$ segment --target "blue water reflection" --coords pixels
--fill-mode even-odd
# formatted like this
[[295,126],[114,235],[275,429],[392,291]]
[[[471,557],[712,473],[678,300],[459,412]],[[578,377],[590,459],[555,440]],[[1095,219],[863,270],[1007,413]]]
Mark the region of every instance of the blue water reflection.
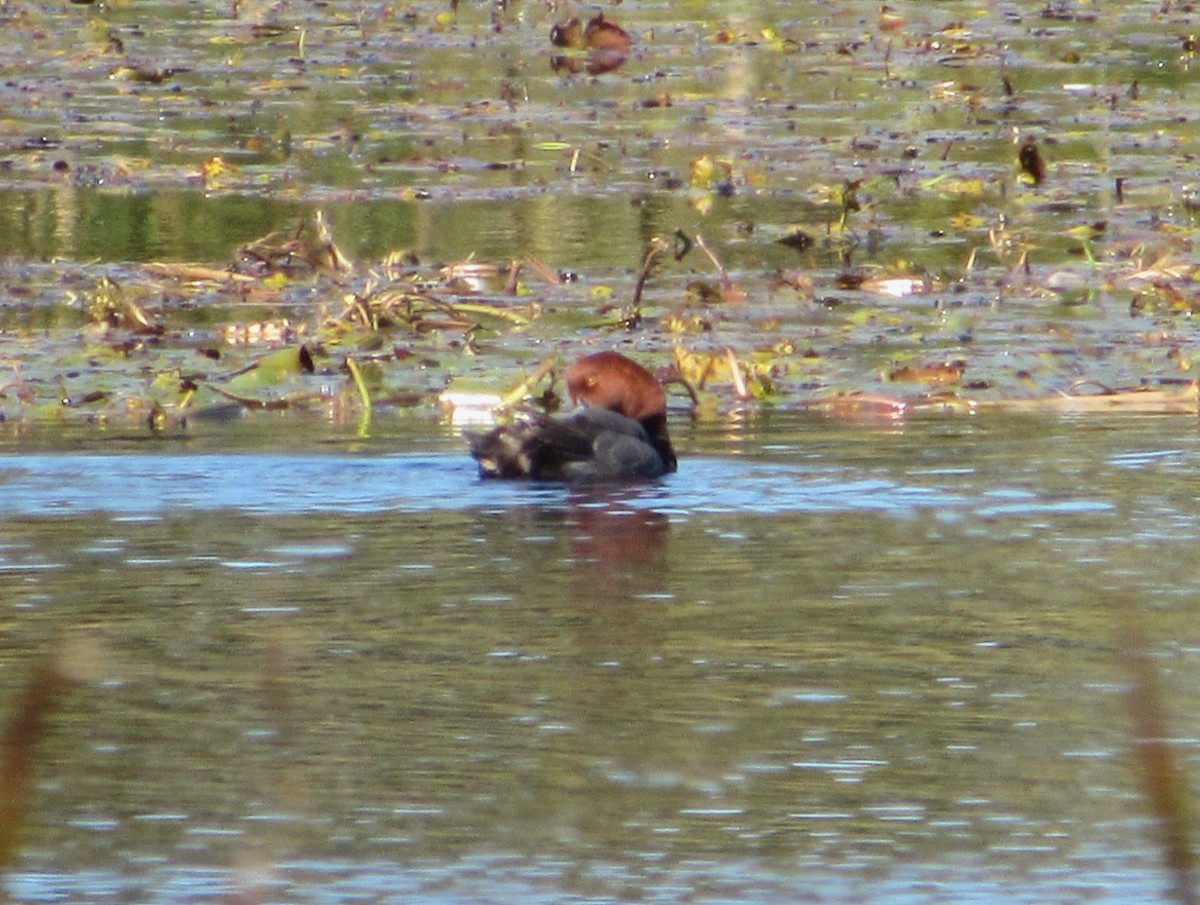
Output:
[[[294,861],[255,876],[218,870],[165,868],[153,883],[135,881],[117,874],[96,872],[75,874],[25,873],[12,876],[9,892],[20,902],[127,902],[151,900],[162,905],[230,898],[326,905],[341,903],[449,905],[466,902],[520,902],[529,905],[561,905],[565,902],[611,905],[622,902],[673,903],[694,901],[746,905],[777,905],[781,902],[803,902],[824,905],[852,903],[1004,903],[1008,905],[1039,905],[1065,901],[1112,905],[1158,900],[1159,891],[1151,874],[1093,874],[1091,879],[1075,879],[1070,899],[1062,898],[1064,876],[1052,873],[1040,879],[1021,875],[997,876],[981,863],[964,863],[955,877],[948,877],[944,869],[913,865],[863,877],[860,870],[778,873],[751,862],[700,859],[682,868],[649,864],[635,870],[624,864],[592,864],[583,869],[557,858],[528,859],[502,855],[486,855],[443,863],[420,863],[401,867],[391,862]],[[1093,852],[1085,857],[1098,860],[1116,853]]]
[[14,698],[31,658],[66,628],[100,626],[118,655],[120,678],[71,698],[39,763],[39,808],[7,891],[14,902],[179,902],[229,898],[305,902],[778,902],[1163,902],[1166,881],[1134,757],[1117,613],[1144,613],[1182,771],[1193,775],[1200,672],[1193,603],[1200,588],[1193,547],[1200,530],[1193,476],[1200,451],[1185,419],[1076,424],[1045,420],[918,423],[883,431],[777,419],[739,429],[680,426],[681,471],[659,482],[590,488],[480,481],[457,437],[317,438],[283,450],[271,437],[193,437],[187,448],[118,441],[9,449],[0,459],[0,571],[8,617],[0,642],[0,688]]
[[[597,488],[477,480],[473,464],[464,456],[401,455],[378,457],[307,455],[87,455],[27,455],[0,459],[0,503],[10,515],[64,515],[101,512],[126,517],[155,515],[170,511],[233,511],[282,515],[316,512],[355,514],[438,510],[450,511],[572,504]],[[767,515],[784,513],[875,512],[903,515],[930,508],[948,513],[969,509],[983,515],[1093,514],[1111,511],[1112,504],[1095,497],[1049,498],[1028,489],[992,488],[974,498],[956,487],[951,476],[922,475],[907,483],[850,471],[729,459],[691,459],[680,472],[661,481],[604,488],[605,498],[633,509],[654,509],[671,515],[734,513]]]

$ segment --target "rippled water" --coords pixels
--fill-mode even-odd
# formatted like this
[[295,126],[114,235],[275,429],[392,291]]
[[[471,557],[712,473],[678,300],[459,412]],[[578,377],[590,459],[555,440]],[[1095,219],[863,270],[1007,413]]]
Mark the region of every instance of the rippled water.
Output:
[[1195,619],[1198,437],[1193,418],[939,421],[871,427],[767,415],[737,424],[678,426],[681,472],[661,482],[609,489],[479,483],[457,439],[421,428],[368,440],[327,433],[293,445],[215,435],[184,448],[93,441],[70,449],[25,436],[0,457],[1,686],[10,700],[36,654],[69,628],[100,631],[109,678],[82,686],[64,700],[36,766],[38,783],[23,855],[7,886],[12,901],[187,902],[245,895],[269,901],[773,901],[1120,902],[1165,900],[1167,885],[1135,758],[1119,627],[1130,613],[1149,637],[1180,767],[1194,774],[1200,723]]
[[[0,427],[0,715],[7,718],[37,658],[64,636],[95,632],[104,672],[62,699],[37,755],[28,827],[4,888],[11,902],[503,902],[1166,902],[1169,885],[1137,758],[1123,655],[1133,628],[1145,634],[1180,770],[1195,778],[1200,742],[1198,432],[1195,418],[1013,418],[843,425],[779,415],[766,404],[756,416],[676,427],[682,470],[659,483],[609,489],[480,484],[457,439],[430,423],[375,423],[373,437],[293,418],[189,427],[186,439],[159,441],[4,422]],[[1114,387],[1176,380],[1189,365],[1190,321],[1169,304],[1131,324],[1119,267],[1174,262],[1193,230],[1193,15],[1182,3],[909,5],[907,27],[884,30],[877,4],[627,4],[612,12],[636,33],[637,53],[619,77],[569,79],[548,69],[548,6],[508,3],[503,31],[491,29],[485,4],[468,4],[443,28],[431,3],[399,16],[392,4],[286,4],[283,31],[259,30],[277,12],[139,0],[139,4],[2,4],[0,18],[27,40],[9,41],[0,243],[13,290],[0,303],[11,405],[32,394],[46,420],[63,416],[62,398],[86,397],[108,357],[80,346],[81,301],[104,274],[137,283],[144,260],[227,262],[238,246],[323,209],[340,246],[363,267],[398,249],[424,260],[539,258],[582,275],[580,292],[549,296],[544,331],[497,336],[485,351],[527,361],[596,305],[586,286],[627,298],[650,235],[703,232],[751,299],[745,306],[690,304],[685,284],[712,271],[694,256],[651,280],[649,305],[698,314],[654,335],[664,362],[671,344],[810,359],[781,382],[780,406],[933,355],[964,356],[1002,396],[1071,387],[1079,376]],[[963,279],[928,308],[843,289],[834,277],[856,268]],[[229,317],[181,300],[183,354],[122,361],[139,399],[155,374],[189,371],[197,330]],[[1052,169],[1040,190],[1016,181],[1014,138],[1035,136]],[[165,84],[113,80],[115,37],[133,62],[182,70]],[[237,318],[313,317],[344,289],[299,293],[293,310],[238,308]],[[694,192],[692,166],[703,157],[732,166],[731,191]],[[838,239],[839,187],[862,180],[861,204]],[[414,339],[413,361],[448,359],[455,336]],[[821,241],[802,255],[776,241],[798,225]],[[1063,270],[1092,296],[1041,292]],[[226,182],[206,183],[203,166],[219,157],[231,165]],[[780,272],[812,290],[776,292]]]

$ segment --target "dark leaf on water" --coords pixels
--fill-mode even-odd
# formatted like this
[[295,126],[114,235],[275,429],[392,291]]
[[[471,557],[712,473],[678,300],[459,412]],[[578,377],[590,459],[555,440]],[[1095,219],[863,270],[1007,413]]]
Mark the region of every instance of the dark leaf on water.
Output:
[[1035,142],[1031,137],[1022,142],[1018,155],[1018,162],[1023,172],[1028,175],[1035,185],[1039,185],[1044,181],[1046,174],[1046,165]]
[[158,69],[146,65],[138,64],[136,65],[121,65],[114,68],[110,73],[109,78],[114,81],[135,82],[150,84],[161,84],[175,75],[188,70],[181,68],[166,68]]
[[789,232],[777,241],[777,243],[801,252],[805,251],[813,246],[814,242],[813,237],[803,230],[796,229]]

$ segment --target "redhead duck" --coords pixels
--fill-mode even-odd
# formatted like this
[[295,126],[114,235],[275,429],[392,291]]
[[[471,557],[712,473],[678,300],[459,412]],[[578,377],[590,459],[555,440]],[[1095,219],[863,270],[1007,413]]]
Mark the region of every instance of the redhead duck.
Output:
[[631,37],[623,28],[599,14],[583,26],[577,17],[554,26],[551,31],[551,44],[574,52],[552,57],[551,64],[553,69],[577,73],[585,69],[591,75],[599,75],[615,70],[625,63],[630,54],[632,43]]
[[486,434],[468,435],[471,454],[477,460],[481,477],[522,478],[557,481],[654,478],[677,470],[676,458],[667,432],[665,388],[647,369],[616,352],[601,352],[579,359],[566,373],[568,395],[584,407],[567,416],[554,418],[538,413],[510,425],[498,427]]

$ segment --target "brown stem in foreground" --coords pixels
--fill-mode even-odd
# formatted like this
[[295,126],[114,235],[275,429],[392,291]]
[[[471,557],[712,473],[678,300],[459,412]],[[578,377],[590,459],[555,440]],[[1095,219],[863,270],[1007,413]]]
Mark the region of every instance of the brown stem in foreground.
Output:
[[505,407],[511,406],[528,396],[532,388],[542,381],[546,376],[552,374],[559,363],[559,357],[556,353],[543,360],[534,371],[503,396],[501,405]]
[[526,255],[522,261],[532,269],[546,282],[553,285],[561,285],[564,281],[562,277],[542,261],[533,255]]
[[701,235],[697,233],[695,239],[695,243],[707,257],[718,272],[721,288],[721,296],[723,301],[730,302],[744,302],[747,297],[745,293],[735,287],[723,264],[716,255],[708,246]]
[[516,296],[518,291],[519,279],[522,268],[522,262],[517,259],[511,262],[503,290],[504,294],[510,296]]
[[656,236],[651,239],[649,248],[643,262],[635,289],[632,303],[633,315],[630,319],[631,324],[635,326],[640,325],[642,319],[641,312],[641,301],[644,287],[652,268],[654,262],[658,256],[669,250],[669,244],[660,237]]
[[740,400],[744,401],[751,398],[748,388],[742,373],[740,365],[731,347],[726,346],[724,350],[735,392],[735,396]]
[[710,261],[716,270],[718,274],[723,290],[727,292],[732,288],[732,284],[729,278],[726,270],[722,263],[706,243],[701,234],[697,233],[695,237],[695,243]]
[[0,868],[7,867],[15,858],[19,837],[27,818],[31,776],[33,771],[35,748],[45,731],[47,719],[62,695],[76,681],[96,670],[90,662],[95,656],[95,642],[85,635],[63,641],[35,663],[0,739]]
[[697,392],[690,382],[679,372],[677,366],[672,369],[676,372],[661,379],[664,386],[675,384],[682,386],[691,399],[691,409],[693,413],[699,408],[700,402],[699,397]]
[[1187,803],[1190,799],[1184,776],[1178,768],[1171,747],[1156,673],[1147,655],[1145,639],[1138,614],[1127,605],[1122,608],[1120,650],[1130,681],[1129,702],[1134,728],[1135,753],[1148,802],[1158,826],[1158,843],[1171,881],[1170,898],[1180,905],[1196,905],[1197,901],[1194,873],[1194,859],[1190,842],[1191,819]]

